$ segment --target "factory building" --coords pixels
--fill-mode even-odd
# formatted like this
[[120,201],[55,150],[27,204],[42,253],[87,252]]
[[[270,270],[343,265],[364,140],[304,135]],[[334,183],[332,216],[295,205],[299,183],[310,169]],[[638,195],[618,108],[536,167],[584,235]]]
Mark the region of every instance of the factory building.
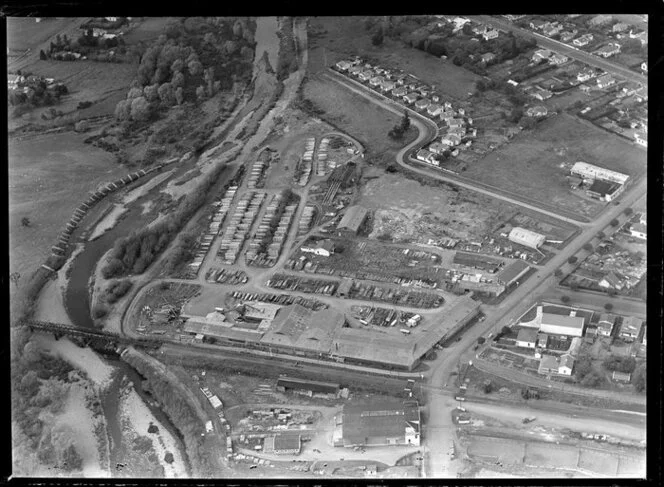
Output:
[[508,237],[510,241],[530,248],[537,249],[543,245],[546,239],[545,236],[529,230],[519,227],[514,227],[510,232]]
[[571,169],[571,174],[574,175],[579,176],[585,179],[593,179],[591,180],[599,179],[607,181],[614,182],[624,185],[629,178],[629,176],[621,173],[597,166],[583,162],[576,162]]
[[542,333],[575,337],[581,337],[583,334],[584,318],[579,316],[569,316],[546,313],[542,313],[541,318],[541,322],[539,330]]
[[350,235],[356,235],[367,217],[368,211],[367,209],[356,205],[348,208],[338,225],[337,229],[341,235],[345,234]]
[[345,405],[341,417],[341,435],[335,434],[335,445],[347,447],[364,446],[408,445],[419,446],[421,427],[419,405],[414,400],[403,403],[394,402],[390,403],[381,402],[370,405],[351,406]]

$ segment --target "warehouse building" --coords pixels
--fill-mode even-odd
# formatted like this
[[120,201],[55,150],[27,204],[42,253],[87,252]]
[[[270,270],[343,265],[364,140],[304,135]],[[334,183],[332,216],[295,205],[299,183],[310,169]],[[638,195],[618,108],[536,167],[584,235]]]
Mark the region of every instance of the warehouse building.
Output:
[[593,198],[609,202],[613,200],[621,194],[624,187],[624,185],[617,183],[598,179],[593,181],[592,185],[587,190],[587,194]]
[[365,446],[406,445],[420,446],[420,438],[421,422],[418,402],[410,401],[404,403],[394,402],[383,402],[370,405],[354,406],[345,405],[341,417],[342,445],[346,447]]
[[621,173],[597,166],[583,162],[576,162],[571,169],[571,174],[579,176],[585,179],[593,179],[591,180],[599,179],[612,182],[615,182],[622,185],[626,183],[630,176]]
[[507,287],[515,283],[520,279],[530,270],[530,266],[523,260],[516,260],[508,265],[501,271],[497,274],[496,279],[497,281]]
[[301,436],[292,434],[277,434],[277,435],[266,437],[264,443],[264,449],[265,453],[272,453],[278,455],[296,455],[300,453],[301,449]]
[[543,245],[546,239],[545,236],[529,230],[519,227],[514,227],[510,232],[508,237],[510,241],[530,248],[537,249]]
[[337,227],[339,234],[343,236],[352,236],[356,235],[367,217],[368,211],[367,209],[356,205],[348,208]]
[[281,392],[292,392],[309,396],[310,397],[317,395],[336,397],[340,389],[339,384],[333,383],[301,379],[288,376],[281,376],[277,382],[276,389]]
[[583,334],[584,322],[584,318],[579,316],[569,316],[546,313],[542,313],[541,317],[540,332],[552,335],[561,335],[575,337],[581,337]]

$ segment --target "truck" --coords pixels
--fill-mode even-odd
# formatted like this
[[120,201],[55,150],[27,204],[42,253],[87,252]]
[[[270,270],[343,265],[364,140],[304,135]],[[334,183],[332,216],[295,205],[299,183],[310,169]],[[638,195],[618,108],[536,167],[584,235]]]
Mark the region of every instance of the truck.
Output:
[[524,424],[530,423],[536,420],[536,417],[527,417],[523,419],[522,422]]

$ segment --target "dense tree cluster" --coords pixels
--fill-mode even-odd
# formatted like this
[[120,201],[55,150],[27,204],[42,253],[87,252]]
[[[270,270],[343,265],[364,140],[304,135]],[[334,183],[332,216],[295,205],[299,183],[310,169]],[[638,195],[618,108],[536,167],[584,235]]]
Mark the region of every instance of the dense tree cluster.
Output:
[[107,302],[112,304],[118,301],[121,297],[125,296],[132,286],[132,282],[128,279],[125,279],[114,282],[106,289],[105,296]]
[[603,365],[607,370],[612,371],[616,371],[626,373],[633,373],[636,367],[636,362],[635,358],[630,356],[626,357],[612,354],[603,361]]
[[410,127],[410,120],[408,112],[404,112],[404,115],[400,121],[400,123],[396,125],[389,131],[388,136],[393,139],[398,140],[402,139],[404,134]]
[[200,207],[204,203],[210,187],[215,183],[225,166],[220,166],[207,175],[201,184],[183,199],[174,213],[161,222],[151,227],[136,232],[125,238],[117,240],[108,262],[102,269],[102,274],[105,279],[131,274],[141,274],[166,247]]
[[65,84],[59,83],[49,86],[44,78],[28,76],[26,82],[20,87],[25,89],[8,90],[8,100],[10,105],[14,107],[22,106],[29,107],[51,106],[59,103],[62,96],[68,94],[68,90]]

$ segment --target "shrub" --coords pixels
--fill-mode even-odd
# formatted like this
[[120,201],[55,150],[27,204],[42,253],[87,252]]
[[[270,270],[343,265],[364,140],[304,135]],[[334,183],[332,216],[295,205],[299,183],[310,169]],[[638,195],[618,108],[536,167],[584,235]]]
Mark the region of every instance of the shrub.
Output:
[[108,311],[106,307],[102,305],[98,305],[93,308],[92,315],[93,313],[93,318],[97,319],[102,318],[107,315]]
[[583,249],[589,252],[593,251],[593,246],[589,243],[587,243],[583,245]]
[[581,385],[594,388],[598,387],[604,383],[605,379],[603,375],[596,371],[592,371],[584,377],[581,381]]
[[611,303],[607,303],[604,305],[604,309],[608,312],[610,312],[613,308],[613,304]]
[[622,212],[627,216],[629,216],[633,214],[633,209],[628,207]]
[[598,239],[604,239],[606,236],[607,235],[603,232],[601,231],[596,234],[598,235],[596,235]]
[[645,365],[640,365],[634,372],[632,376],[632,383],[636,391],[640,393],[646,391],[647,376],[646,372]]
[[555,270],[554,273],[555,276],[558,277],[562,276],[563,272],[560,268],[559,268]]
[[636,363],[635,358],[630,356],[626,357],[613,354],[608,357],[603,361],[603,365],[607,370],[612,371],[616,371],[626,373],[633,373],[636,367]]
[[564,294],[561,298],[561,302],[563,302],[565,304],[569,303],[571,300],[569,296],[565,295]]
[[612,221],[611,219],[610,225],[613,227],[615,227],[619,225],[619,221],[617,219],[613,219]]
[[570,256],[567,260],[568,263],[571,264],[575,264],[578,260],[579,259],[575,256]]

